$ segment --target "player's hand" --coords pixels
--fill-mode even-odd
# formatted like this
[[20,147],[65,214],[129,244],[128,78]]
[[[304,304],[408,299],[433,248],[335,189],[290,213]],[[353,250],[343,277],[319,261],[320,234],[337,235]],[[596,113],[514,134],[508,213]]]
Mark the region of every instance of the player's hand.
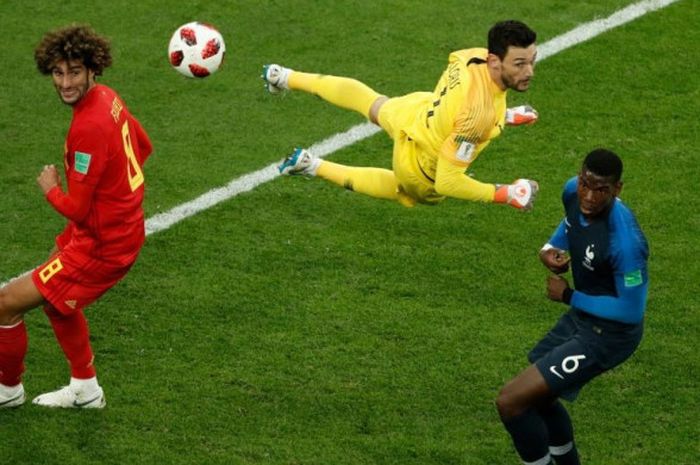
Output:
[[552,300],[558,302],[564,302],[564,293],[569,287],[568,281],[564,278],[560,276],[550,275],[547,279],[547,297]]
[[506,111],[506,119],[505,117],[506,124],[513,126],[534,124],[538,118],[538,114],[535,109],[528,105],[523,105],[515,107],[509,108]]
[[53,188],[60,185],[61,180],[57,170],[54,165],[45,165],[43,169],[37,178],[37,181],[42,190],[45,195]]
[[565,250],[554,248],[548,248],[550,249],[540,251],[539,256],[544,266],[554,273],[559,274],[565,273],[569,269],[570,257]]
[[505,203],[519,209],[526,210],[532,210],[535,199],[539,189],[539,185],[536,181],[524,179],[518,179],[513,184],[497,186],[494,201],[497,203]]

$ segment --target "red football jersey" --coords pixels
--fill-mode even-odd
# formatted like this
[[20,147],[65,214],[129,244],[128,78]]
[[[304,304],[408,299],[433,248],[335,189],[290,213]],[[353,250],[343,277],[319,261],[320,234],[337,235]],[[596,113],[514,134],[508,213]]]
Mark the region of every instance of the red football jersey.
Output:
[[57,187],[47,193],[47,199],[57,211],[69,219],[68,226],[57,239],[59,248],[117,265],[128,265],[134,262],[145,239],[144,215],[142,205],[144,194],[143,164],[152,151],[152,145],[146,133],[138,121],[132,116],[119,96],[107,86],[96,84],[73,108],[73,117],[66,140],[64,159],[67,194]]

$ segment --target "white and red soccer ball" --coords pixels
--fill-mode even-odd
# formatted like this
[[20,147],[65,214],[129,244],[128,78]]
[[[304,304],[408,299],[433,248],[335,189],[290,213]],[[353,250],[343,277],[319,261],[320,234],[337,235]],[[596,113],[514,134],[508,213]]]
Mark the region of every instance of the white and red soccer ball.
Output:
[[204,78],[217,71],[222,64],[225,52],[225,44],[222,36],[215,27],[201,22],[190,22],[179,27],[172,36],[168,48],[169,60],[174,69],[184,75],[189,77]]

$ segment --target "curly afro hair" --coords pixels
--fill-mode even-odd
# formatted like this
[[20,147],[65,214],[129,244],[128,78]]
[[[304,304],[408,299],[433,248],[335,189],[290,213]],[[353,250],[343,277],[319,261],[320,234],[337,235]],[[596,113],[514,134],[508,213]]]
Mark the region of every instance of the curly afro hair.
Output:
[[57,63],[63,61],[77,60],[82,62],[86,67],[97,75],[101,75],[103,70],[112,64],[109,41],[95,32],[89,25],[71,25],[47,33],[35,49],[35,60],[39,71],[45,75],[51,74]]

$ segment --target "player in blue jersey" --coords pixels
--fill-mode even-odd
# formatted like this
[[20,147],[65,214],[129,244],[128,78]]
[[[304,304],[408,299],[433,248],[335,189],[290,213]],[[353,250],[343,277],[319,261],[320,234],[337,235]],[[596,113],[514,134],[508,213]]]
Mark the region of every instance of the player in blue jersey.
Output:
[[[547,279],[547,294],[550,299],[568,305],[569,309],[528,355],[531,364],[502,388],[496,402],[501,419],[524,463],[534,465],[576,465],[580,463],[574,440],[571,420],[559,398],[573,401],[582,387],[595,377],[625,361],[636,349],[641,341],[648,286],[647,264],[648,252],[647,242],[632,212],[617,197],[621,190],[622,161],[610,150],[598,149],[588,154],[578,175],[567,182],[562,196],[566,215],[548,242],[540,251],[540,260],[553,274]],[[574,287],[562,276],[570,267],[572,272]]]

